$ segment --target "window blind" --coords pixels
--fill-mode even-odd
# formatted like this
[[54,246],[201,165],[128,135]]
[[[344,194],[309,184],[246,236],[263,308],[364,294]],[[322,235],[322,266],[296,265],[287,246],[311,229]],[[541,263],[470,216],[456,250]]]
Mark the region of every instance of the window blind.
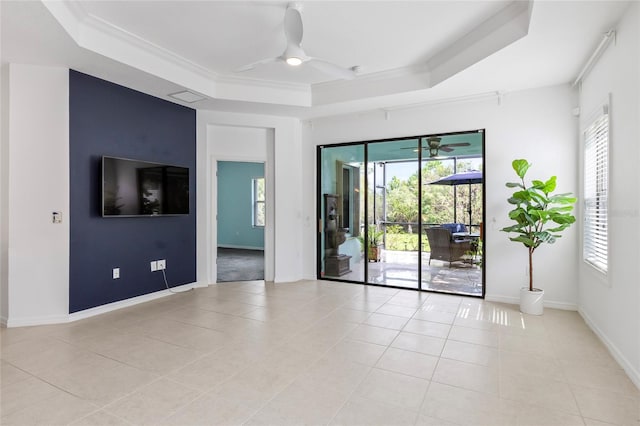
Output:
[[604,110],[584,132],[585,149],[584,154],[584,215],[583,260],[601,272],[606,273],[608,266],[608,176],[609,116],[607,106]]

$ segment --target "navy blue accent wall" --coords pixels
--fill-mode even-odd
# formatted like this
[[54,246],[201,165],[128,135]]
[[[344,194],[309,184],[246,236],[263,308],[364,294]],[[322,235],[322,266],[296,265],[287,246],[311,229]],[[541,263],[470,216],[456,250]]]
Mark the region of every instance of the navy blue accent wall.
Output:
[[[167,259],[166,275],[170,286],[196,282],[196,111],[72,70],[69,76],[70,140],[70,313],[165,289],[162,272],[150,272],[150,260]],[[170,164],[189,168],[190,190],[190,214],[182,216],[144,217],[116,217],[102,218],[101,213],[101,159],[103,155]],[[112,280],[112,268],[120,267],[120,279]]]

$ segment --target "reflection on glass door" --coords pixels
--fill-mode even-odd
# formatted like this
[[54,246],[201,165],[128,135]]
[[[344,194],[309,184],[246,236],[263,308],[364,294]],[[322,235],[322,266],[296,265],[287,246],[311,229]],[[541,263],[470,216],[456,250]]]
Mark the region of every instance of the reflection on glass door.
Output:
[[483,169],[484,131],[476,131],[429,136],[324,146],[318,147],[318,277],[350,282],[478,296],[484,296],[483,206]]
[[363,199],[359,189],[364,186],[364,145],[349,145],[327,149],[322,149],[320,157],[319,168],[321,172],[321,178],[318,185],[321,196],[319,203],[319,258],[318,267],[320,276],[328,278],[339,278],[343,280],[360,282],[364,282],[364,268],[362,260],[361,245],[360,241],[363,237],[364,219]]

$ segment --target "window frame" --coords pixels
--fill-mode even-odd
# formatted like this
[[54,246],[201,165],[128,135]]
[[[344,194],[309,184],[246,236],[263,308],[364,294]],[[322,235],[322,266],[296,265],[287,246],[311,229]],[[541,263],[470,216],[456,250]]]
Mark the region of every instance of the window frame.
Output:
[[[251,179],[252,189],[251,194],[252,192],[252,228],[264,228],[266,224],[266,182],[264,176],[254,177]],[[264,223],[261,224],[257,223],[259,215],[259,207],[261,204],[263,206],[264,216]],[[258,199],[258,185],[259,181],[262,181],[263,191],[263,199]]]

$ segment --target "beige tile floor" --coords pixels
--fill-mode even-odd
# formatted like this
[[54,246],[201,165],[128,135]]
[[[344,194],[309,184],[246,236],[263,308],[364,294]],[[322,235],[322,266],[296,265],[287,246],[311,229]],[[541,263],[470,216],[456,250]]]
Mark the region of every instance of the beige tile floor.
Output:
[[219,284],[69,324],[1,330],[1,421],[2,425],[206,425],[210,424],[283,425],[457,425],[640,425],[640,393],[577,313],[547,309],[542,317],[521,315],[515,307],[471,298],[339,283],[310,281],[276,285],[257,282]]

